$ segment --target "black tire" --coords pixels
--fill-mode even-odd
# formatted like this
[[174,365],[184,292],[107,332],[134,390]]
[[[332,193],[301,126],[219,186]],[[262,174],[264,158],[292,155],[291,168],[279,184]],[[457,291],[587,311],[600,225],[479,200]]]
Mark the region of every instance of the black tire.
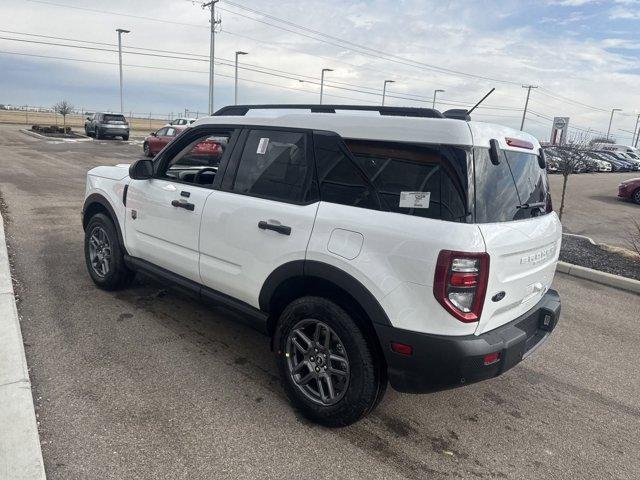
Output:
[[126,136],[122,136],[123,141],[128,141],[129,139],[129,135],[124,135]]
[[[85,230],[85,239],[84,246],[85,260],[88,272],[95,284],[100,288],[106,290],[114,290],[122,288],[128,285],[136,274],[126,266],[122,247],[119,241],[116,229],[112,220],[106,215],[102,213],[98,213],[90,219]],[[108,244],[108,248],[102,248],[103,256],[99,258],[105,258],[108,249],[108,258],[104,261],[108,267],[104,270],[104,263],[101,263],[101,268],[95,267],[92,260],[92,236],[95,234],[104,235]]]
[[143,144],[143,151],[145,156],[150,158],[153,157],[152,153],[151,153],[149,144],[145,141]]
[[94,133],[95,140],[96,139],[101,139],[102,137],[102,135],[100,133],[99,127],[96,126]]
[[633,193],[631,198],[633,202],[639,205],[640,205],[640,187],[633,192]]
[[[278,367],[285,392],[293,405],[302,415],[314,422],[327,427],[342,427],[352,424],[367,415],[380,401],[386,388],[386,377],[382,363],[377,354],[376,344],[341,307],[324,298],[307,296],[297,299],[287,306],[280,317],[275,334],[274,343],[276,350]],[[341,395],[336,395],[334,403],[326,402],[305,392],[306,386],[299,385],[300,377],[305,377],[309,374],[314,375],[312,369],[308,367],[308,373],[298,373],[298,383],[294,378],[292,356],[297,355],[306,359],[297,363],[309,363],[318,372],[318,363],[307,362],[316,351],[310,344],[307,352],[303,355],[299,349],[295,354],[290,353],[293,344],[291,340],[304,325],[309,325],[312,329],[314,324],[309,322],[316,322],[331,330],[329,343],[333,337],[333,344],[348,361],[344,370],[348,371],[347,380],[332,382],[331,390],[341,391]],[[320,347],[320,353],[315,356],[323,356],[325,364],[324,370],[335,371],[336,364],[327,363],[327,355],[322,355],[324,347]],[[329,391],[324,383],[325,387],[321,387],[322,380],[318,380],[316,391]],[[327,372],[320,371],[317,376],[326,376]],[[311,380],[306,385],[314,385]]]

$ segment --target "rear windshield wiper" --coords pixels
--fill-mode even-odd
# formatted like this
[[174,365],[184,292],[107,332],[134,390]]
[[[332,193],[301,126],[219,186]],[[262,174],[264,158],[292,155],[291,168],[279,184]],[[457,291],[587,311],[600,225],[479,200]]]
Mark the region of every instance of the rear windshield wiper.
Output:
[[533,203],[525,203],[517,206],[516,208],[520,209],[537,208],[546,207],[546,202],[537,202]]

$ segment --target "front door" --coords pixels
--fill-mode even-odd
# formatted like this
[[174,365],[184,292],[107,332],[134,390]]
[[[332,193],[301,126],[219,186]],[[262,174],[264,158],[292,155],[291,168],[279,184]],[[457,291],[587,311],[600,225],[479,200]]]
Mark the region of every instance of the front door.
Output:
[[[149,262],[195,282],[201,283],[198,266],[200,225],[203,208],[208,197],[212,194],[215,177],[225,149],[205,150],[197,147],[200,143],[210,141],[212,133],[210,128],[191,131],[156,159],[154,178],[147,180],[132,180],[129,185],[127,196],[125,231],[128,253],[132,256]],[[223,131],[215,137],[220,144],[228,142],[229,134]]]
[[309,135],[306,131],[290,130],[255,129],[247,132],[244,148],[239,142],[229,163],[221,190],[216,190],[207,199],[202,218],[200,249],[200,272],[204,286],[233,297],[257,307],[260,290],[266,279],[277,267],[291,261],[304,260],[319,202],[314,180],[314,163]]

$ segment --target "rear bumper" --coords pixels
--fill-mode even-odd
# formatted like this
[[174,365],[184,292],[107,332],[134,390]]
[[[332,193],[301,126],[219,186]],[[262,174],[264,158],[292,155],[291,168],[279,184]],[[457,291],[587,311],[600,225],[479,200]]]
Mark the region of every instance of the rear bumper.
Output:
[[129,135],[129,128],[116,128],[112,127],[100,126],[99,129],[102,134],[107,135],[121,136],[122,135]]
[[[382,346],[387,364],[389,380],[393,388],[401,392],[414,393],[425,393],[457,387],[498,376],[513,367],[529,355],[547,339],[557,323],[560,313],[560,299],[557,291],[549,290],[536,306],[520,317],[509,323],[479,336],[444,336],[419,333],[376,324],[375,327]],[[397,342],[412,346],[413,353],[409,356],[399,354],[391,350],[391,342]],[[484,365],[484,356],[498,352],[500,356],[498,361],[489,365]],[[548,325],[542,325],[546,318]]]

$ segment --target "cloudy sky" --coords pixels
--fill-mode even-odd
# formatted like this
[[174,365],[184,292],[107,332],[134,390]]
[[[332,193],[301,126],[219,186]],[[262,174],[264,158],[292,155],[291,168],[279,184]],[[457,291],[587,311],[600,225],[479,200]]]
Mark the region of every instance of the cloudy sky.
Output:
[[[434,89],[446,90],[438,96],[438,109],[470,107],[492,87],[497,89],[473,118],[519,127],[526,93],[522,85],[538,85],[532,93],[525,129],[542,139],[548,138],[553,116],[569,116],[575,133],[607,130],[611,108],[624,109],[614,117],[612,132],[620,142],[629,143],[640,106],[640,0],[554,0],[522,1],[372,0],[353,2],[346,0],[221,0],[217,6],[222,23],[216,38],[216,108],[233,102],[234,51],[241,50],[249,53],[241,58],[239,101],[243,103],[317,103],[321,68],[332,68],[325,82],[325,102],[380,104],[383,80],[395,80],[388,88],[388,105],[430,106]],[[50,106],[62,97],[87,110],[119,110],[116,27],[132,30],[124,38],[125,112],[164,114],[207,110],[209,29],[208,14],[196,1],[176,0],[87,2],[71,0],[0,0],[0,103]]]

